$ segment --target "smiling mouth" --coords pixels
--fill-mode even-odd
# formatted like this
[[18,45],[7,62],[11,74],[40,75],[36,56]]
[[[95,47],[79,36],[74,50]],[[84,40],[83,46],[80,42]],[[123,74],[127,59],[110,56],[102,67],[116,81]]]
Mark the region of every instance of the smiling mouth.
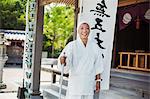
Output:
[[83,36],[87,36],[87,34],[82,34]]
[[80,33],[83,35],[88,35],[88,33]]

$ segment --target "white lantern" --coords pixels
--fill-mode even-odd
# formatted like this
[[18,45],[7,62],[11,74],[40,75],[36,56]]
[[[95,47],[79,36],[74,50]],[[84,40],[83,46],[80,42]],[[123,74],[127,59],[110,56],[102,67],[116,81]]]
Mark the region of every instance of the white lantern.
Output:
[[123,20],[122,20],[124,24],[128,24],[130,21],[131,23],[132,17],[130,13],[125,13],[123,17]]

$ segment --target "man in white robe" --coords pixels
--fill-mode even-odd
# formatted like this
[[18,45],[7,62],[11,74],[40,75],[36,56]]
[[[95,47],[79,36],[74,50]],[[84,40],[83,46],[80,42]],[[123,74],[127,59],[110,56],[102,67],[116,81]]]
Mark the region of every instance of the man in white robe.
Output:
[[100,75],[103,71],[102,58],[102,53],[99,48],[98,45],[93,42],[89,40],[90,26],[85,21],[78,26],[78,33],[79,37],[77,38],[78,39],[69,43],[68,43],[60,55],[58,59],[58,67],[61,68],[61,64],[64,64],[64,71],[65,73],[69,72],[69,78],[67,94],[66,99],[93,99],[94,92],[99,92],[100,90],[100,82],[101,80]]

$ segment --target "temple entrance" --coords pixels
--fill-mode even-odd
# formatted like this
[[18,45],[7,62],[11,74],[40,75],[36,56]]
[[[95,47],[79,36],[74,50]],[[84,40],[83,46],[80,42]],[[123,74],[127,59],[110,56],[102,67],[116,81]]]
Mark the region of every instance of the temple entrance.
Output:
[[[115,45],[116,55],[115,66],[122,68],[138,70],[145,71],[150,71],[150,62],[149,37],[149,23],[147,18],[146,20],[146,13],[148,10],[148,3],[142,3],[140,4],[132,5],[125,7],[120,7],[118,11],[117,29],[115,35]],[[133,10],[129,11],[131,10],[129,9],[135,9]],[[140,12],[141,11],[143,12]],[[125,17],[127,18],[124,18]]]

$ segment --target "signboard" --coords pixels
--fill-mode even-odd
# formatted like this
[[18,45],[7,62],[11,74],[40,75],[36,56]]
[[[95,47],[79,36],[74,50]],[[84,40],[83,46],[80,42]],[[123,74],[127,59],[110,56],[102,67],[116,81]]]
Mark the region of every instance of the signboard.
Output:
[[80,11],[78,19],[78,23],[82,21],[86,21],[90,25],[91,29],[90,37],[92,41],[93,41],[98,44],[99,47],[103,53],[102,55],[104,63],[104,71],[102,74],[102,80],[103,78],[101,85],[101,89],[103,90],[107,90],[109,89],[110,73],[111,64],[112,54],[113,41],[114,35],[114,31],[115,25],[116,15],[118,0],[80,0]]
[[31,92],[32,78],[33,58],[33,45],[35,42],[34,38],[35,32],[35,22],[36,18],[35,20],[36,6],[36,1],[34,0],[27,0],[26,15],[26,37],[25,41],[24,54],[23,60],[24,76],[24,85],[27,90],[25,93],[25,95],[26,99],[29,99],[30,98],[30,94],[33,92]]

